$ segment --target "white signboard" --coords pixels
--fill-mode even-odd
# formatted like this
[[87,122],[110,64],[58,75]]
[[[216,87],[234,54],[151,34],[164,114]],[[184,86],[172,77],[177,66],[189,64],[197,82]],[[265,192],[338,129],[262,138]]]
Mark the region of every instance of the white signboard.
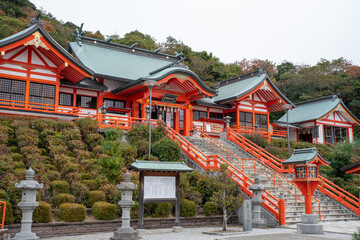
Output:
[[175,184],[176,180],[175,176],[166,177],[162,176],[144,176],[144,199],[172,199],[176,198],[175,191],[176,193],[176,186]]

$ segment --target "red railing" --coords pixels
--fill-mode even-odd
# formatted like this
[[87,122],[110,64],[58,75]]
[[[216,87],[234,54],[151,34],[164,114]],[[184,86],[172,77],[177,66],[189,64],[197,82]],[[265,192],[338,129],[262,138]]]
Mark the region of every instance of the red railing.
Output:
[[255,134],[259,134],[269,139],[272,137],[270,136],[286,137],[287,135],[287,131],[275,130],[276,129],[270,130],[269,129],[250,127],[237,125],[232,127],[233,130],[241,134],[248,134],[250,135]]
[[4,227],[5,220],[6,208],[6,202],[0,201],[0,213],[2,217],[2,220],[0,225],[1,227],[0,229],[3,229]]
[[[220,164],[227,164],[230,173],[230,177],[234,180],[245,194],[252,197],[252,192],[247,188],[255,182],[242,172],[230,162],[218,155],[207,155],[197,148],[178,133],[174,130],[165,124],[161,120],[161,124],[165,127],[168,137],[178,142],[182,151],[186,153],[188,157],[197,163],[202,168],[207,171],[211,169],[215,170],[220,168]],[[285,212],[285,204],[283,203],[284,199],[280,200],[267,191],[264,191],[262,197],[263,201],[262,205],[278,219],[281,225],[286,225]]]
[[248,152],[257,158],[261,163],[265,164],[280,173],[292,173],[292,167],[283,167],[285,166],[281,163],[285,160],[281,160],[271,154],[258,146],[232,129],[228,129],[227,134],[227,139],[234,142],[247,152]]
[[80,109],[80,108],[76,107],[64,106],[59,106],[50,104],[36,103],[21,101],[10,100],[4,99],[0,99],[0,108],[14,109],[19,110],[25,110],[38,111],[42,113],[57,113],[77,116]]
[[[237,166],[240,167],[243,173],[245,168],[253,168],[255,174],[256,171],[260,172],[269,179],[273,182],[275,188],[277,185],[295,197],[295,202],[299,200],[304,203],[306,202],[302,199],[302,195],[298,196],[297,192],[301,190],[297,186],[285,177],[272,169],[268,168],[271,172],[271,177],[257,166],[259,163],[256,162],[256,158],[251,158],[243,159],[238,156],[231,151],[223,145],[205,133],[201,131],[198,135],[204,140],[209,143],[211,147],[216,149],[224,155],[228,157],[228,161]],[[318,206],[318,210],[313,207],[313,210],[319,214],[319,219],[321,219],[321,201],[312,196],[313,201],[317,202]],[[288,183],[294,188],[294,192],[291,191],[276,180],[276,177]],[[244,167],[244,161],[253,161],[253,167]],[[232,160],[230,156],[234,157],[239,161],[241,161],[241,165],[237,162]]]
[[[286,169],[281,163],[284,160],[280,160],[274,156],[264,150],[244,137],[238,134],[231,129],[229,129],[227,137],[232,141],[241,147],[246,151],[257,157],[261,162],[272,168],[280,173],[293,173],[293,168]],[[350,193],[336,185],[320,175],[319,176],[320,183],[317,189],[322,193],[333,198],[333,199],[337,201],[356,213],[360,217],[360,198],[355,197]]]
[[[148,124],[149,120],[144,118],[137,118],[125,116],[121,116],[113,114],[102,114],[98,116],[99,118],[98,123],[99,121],[99,127],[102,128],[114,128],[114,127],[123,129],[124,130],[130,130],[133,123],[134,124]],[[157,125],[158,121],[152,118],[151,123],[153,125]]]
[[338,186],[325,178],[321,176],[319,176],[320,182],[318,187],[319,191],[326,195],[331,197],[348,208],[353,211],[359,216],[360,216],[360,198],[355,197],[355,196],[343,189]]

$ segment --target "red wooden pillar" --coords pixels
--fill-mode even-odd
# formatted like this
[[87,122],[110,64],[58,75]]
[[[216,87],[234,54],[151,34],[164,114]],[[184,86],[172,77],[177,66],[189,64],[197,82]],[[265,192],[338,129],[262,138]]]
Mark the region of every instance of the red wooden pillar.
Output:
[[73,107],[76,107],[76,103],[77,93],[77,89],[73,89]]
[[192,109],[189,109],[189,105],[186,105],[186,107],[184,111],[184,135],[186,136],[190,136],[190,132],[192,129]]
[[179,132],[180,119],[179,115],[180,117],[180,109],[176,109],[176,113],[174,110],[173,122],[174,130],[177,132]]
[[236,103],[236,126],[240,126],[240,120],[239,109],[239,105],[240,104]]
[[55,111],[59,110],[58,109],[59,101],[59,93],[60,83],[60,79],[55,86],[55,100],[54,98],[55,104],[54,102],[55,107]]

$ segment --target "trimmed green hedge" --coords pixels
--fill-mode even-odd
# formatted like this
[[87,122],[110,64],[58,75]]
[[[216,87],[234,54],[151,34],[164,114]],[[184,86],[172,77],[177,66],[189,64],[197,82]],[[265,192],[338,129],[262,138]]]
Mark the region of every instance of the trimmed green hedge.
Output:
[[169,217],[172,212],[173,206],[174,205],[168,202],[159,202],[161,203],[157,203],[154,213],[154,217]]
[[73,195],[64,193],[60,193],[62,194],[58,194],[55,196],[54,203],[57,208],[64,203],[75,203],[75,197]]
[[0,199],[6,199],[7,198],[7,194],[6,194],[5,190],[1,189],[0,190]]
[[99,185],[97,181],[95,180],[82,180],[83,183],[88,187],[90,191],[94,191],[99,189]]
[[47,178],[51,181],[55,181],[60,179],[61,177],[61,176],[60,172],[53,170],[51,170],[46,173]]
[[[0,199],[0,201],[5,202],[6,204],[5,222],[6,225],[13,224],[14,222],[13,210],[12,206],[10,202],[4,199]],[[0,218],[0,222],[2,222],[2,212],[1,210]],[[2,203],[1,206],[2,207],[3,207]]]
[[69,222],[84,221],[86,217],[86,209],[84,205],[72,203],[65,203],[61,205],[60,205],[59,209],[58,214],[59,219],[65,222]]
[[98,220],[111,220],[115,218],[115,216],[116,206],[113,204],[101,201],[102,202],[95,202],[92,207],[92,213],[94,217]]
[[92,207],[95,202],[104,201],[106,201],[106,197],[104,192],[102,191],[90,191],[88,195],[87,201],[86,202],[86,206],[88,207]]
[[197,206],[195,202],[186,199],[182,199],[181,201],[180,208],[180,216],[185,217],[192,217],[196,215],[197,210]]
[[54,181],[50,183],[50,192],[55,193],[69,193],[69,184],[65,181]]
[[206,202],[206,204],[204,206],[204,214],[207,216],[216,215],[218,212],[218,208],[217,204],[216,204],[213,202]]
[[50,204],[47,203],[43,201],[39,201],[39,206],[36,207],[33,213],[33,222],[36,223],[47,223],[52,221],[51,207]]

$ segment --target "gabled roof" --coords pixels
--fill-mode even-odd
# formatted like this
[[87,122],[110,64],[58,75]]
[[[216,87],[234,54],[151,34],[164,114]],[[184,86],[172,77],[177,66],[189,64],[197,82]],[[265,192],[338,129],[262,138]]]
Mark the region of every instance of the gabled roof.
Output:
[[358,162],[355,162],[351,164],[345,166],[339,169],[342,171],[346,173],[347,174],[353,173],[360,174],[360,161],[356,161]]
[[316,148],[314,146],[314,148],[294,149],[294,151],[290,158],[283,162],[281,163],[284,165],[303,164],[307,164],[311,162],[317,158],[318,157],[320,161],[321,165],[322,164],[328,165],[330,163],[322,157],[318,152]]
[[[348,110],[342,100],[335,95],[333,95],[311,100],[298,103],[294,104],[297,106],[293,109],[289,110],[288,115],[289,123],[298,123],[320,119],[324,117],[330,113],[334,110],[340,105],[346,110],[355,121],[359,124],[359,120]],[[277,121],[283,123],[287,122],[286,117],[286,113]]]
[[201,106],[215,107],[218,108],[227,109],[231,109],[231,105],[225,104],[218,104],[214,102],[212,98],[204,98],[197,100],[196,103],[197,104]]
[[170,172],[186,172],[193,171],[193,169],[187,166],[186,166],[184,162],[172,162],[152,161],[142,161],[136,160],[135,162],[130,165],[130,169],[133,169],[139,171],[149,171]]
[[179,60],[177,57],[173,56],[137,48],[133,48],[123,45],[86,37],[81,37],[81,43],[77,42],[71,42],[69,45],[69,51],[75,54],[75,55],[82,63],[95,72],[95,76],[98,77],[129,82],[135,81],[142,77],[146,77],[151,72]]
[[212,94],[216,94],[216,90],[214,90],[209,87],[201,81],[199,77],[193,72],[186,67],[182,65],[183,66],[174,65],[176,66],[169,66],[166,68],[162,69],[159,71],[153,71],[151,75],[149,74],[143,77],[126,85],[113,90],[112,92],[113,94],[117,94],[121,92],[141,84],[143,85],[144,82],[148,80],[152,80],[159,81],[172,74],[180,74],[184,75],[189,76],[197,82],[201,88],[202,88],[206,91]]
[[222,103],[231,101],[246,96],[259,87],[265,82],[269,85],[274,92],[286,103],[292,105],[291,101],[286,98],[273,83],[270,78],[264,70],[263,68],[259,70],[255,71],[245,74],[220,82],[218,86],[218,95],[213,98],[214,102],[218,103]]
[[[86,75],[90,76],[93,75],[93,71],[88,68],[76,59],[50,36],[43,27],[41,21],[32,21],[32,25],[29,25],[26,29],[6,38],[0,40],[0,49],[17,43],[29,37],[33,34],[37,32],[39,32],[43,38],[48,42],[53,49],[59,53],[68,61],[83,72],[85,78]],[[68,74],[71,75],[71,73]]]

